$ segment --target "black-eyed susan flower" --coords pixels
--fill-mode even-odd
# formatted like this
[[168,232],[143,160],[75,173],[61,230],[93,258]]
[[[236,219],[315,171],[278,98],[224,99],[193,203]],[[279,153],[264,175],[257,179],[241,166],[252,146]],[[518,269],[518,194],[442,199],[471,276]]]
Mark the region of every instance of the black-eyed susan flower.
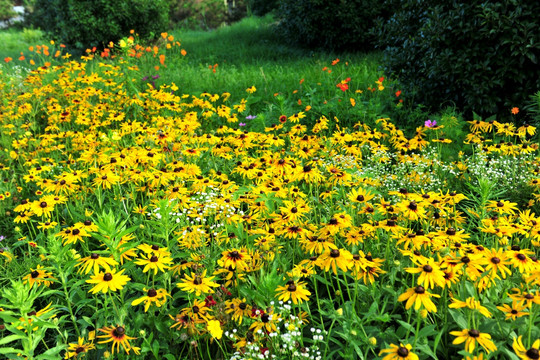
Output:
[[93,253],[89,256],[84,258],[78,259],[77,263],[74,267],[80,267],[77,272],[88,274],[93,269],[94,274],[98,274],[100,267],[104,268],[105,272],[110,272],[112,267],[118,265],[118,262],[111,257],[103,257],[96,253]]
[[91,342],[86,342],[84,337],[78,337],[78,342],[76,343],[70,343],[63,359],[78,358],[83,354],[87,353],[91,350],[95,349],[95,345]]
[[406,271],[413,274],[420,274],[417,280],[417,284],[428,288],[433,289],[435,285],[442,287],[444,287],[445,280],[444,279],[444,273],[434,259],[430,258],[424,260],[419,260],[416,267],[409,268],[405,268]]
[[277,325],[276,325],[279,320],[279,315],[274,313],[273,308],[267,312],[260,310],[255,310],[255,321],[251,325],[249,329],[253,331],[253,333],[257,333],[259,331],[264,331],[268,333],[275,332],[277,329]]
[[115,268],[110,270],[112,271],[103,273],[101,272],[93,276],[92,276],[90,280],[86,280],[86,282],[92,284],[96,284],[89,292],[95,294],[99,292],[107,293],[108,291],[112,291],[112,292],[123,289],[127,282],[131,280],[127,275],[123,275],[124,269],[117,272]]
[[522,341],[522,336],[517,337],[519,338],[514,338],[513,344],[513,348],[518,357],[523,360],[536,360],[540,359],[540,339],[535,340],[532,346],[528,350],[524,345]]
[[390,344],[389,348],[381,350],[378,356],[382,356],[382,354],[386,354],[382,360],[419,360],[418,356],[411,351],[412,347],[413,346],[409,344],[405,345],[401,344],[398,346],[394,344]]
[[29,284],[31,289],[35,283],[38,286],[43,284],[44,286],[49,287],[55,279],[52,275],[52,273],[44,269],[41,265],[37,265],[36,269],[30,269],[30,273],[23,277],[23,284]]
[[398,297],[398,302],[407,301],[405,307],[408,311],[414,304],[414,310],[419,310],[422,306],[429,312],[437,312],[436,305],[432,302],[431,297],[441,297],[438,295],[427,292],[423,286],[418,285],[418,286],[409,289]]
[[228,314],[231,314],[232,319],[240,325],[242,324],[244,318],[249,318],[252,311],[252,307],[247,303],[245,298],[242,299],[236,298],[231,300],[227,300],[225,304],[226,308],[225,312]]
[[491,339],[491,335],[487,333],[482,333],[475,329],[465,329],[461,331],[454,331],[450,332],[450,334],[457,337],[453,340],[453,344],[457,345],[460,344],[465,343],[465,350],[472,354],[477,344],[484,348],[487,353],[497,350],[497,348]]
[[132,349],[137,356],[139,353],[139,348],[131,346],[129,340],[133,340],[137,338],[131,337],[127,335],[124,326],[119,326],[113,327],[112,326],[98,329],[105,334],[97,337],[105,339],[97,343],[102,344],[112,342],[112,354],[114,355],[116,349],[117,354],[120,350],[120,346],[122,346],[125,352],[129,355],[129,354]]
[[176,285],[182,290],[190,293],[195,292],[196,296],[198,296],[202,293],[209,294],[214,292],[213,287],[218,287],[219,285],[211,280],[215,277],[214,276],[206,277],[207,270],[204,270],[202,274],[192,273],[192,276],[185,274],[185,278],[181,280],[182,281]]
[[143,272],[145,273],[153,269],[154,275],[156,275],[158,271],[165,272],[169,268],[169,264],[173,262],[172,258],[165,256],[159,256],[151,254],[141,254],[141,258],[134,261],[135,264],[140,265],[144,265]]
[[500,214],[509,214],[513,215],[518,210],[517,207],[517,203],[513,203],[509,201],[504,200],[500,200],[498,201],[488,201],[488,203],[486,207],[488,210],[496,212]]
[[344,249],[336,249],[332,248],[319,256],[317,263],[320,268],[324,269],[325,272],[328,272],[331,268],[333,273],[337,275],[337,268],[340,268],[343,272],[347,272],[349,265],[352,260],[353,256],[348,250]]
[[167,297],[171,297],[170,296],[165,289],[148,289],[144,288],[143,291],[145,291],[146,295],[132,301],[131,305],[136,306],[144,302],[145,306],[143,311],[147,312],[149,308],[153,303],[158,308],[166,303]]
[[305,288],[306,284],[305,282],[296,282],[292,279],[287,282],[285,286],[280,286],[276,289],[278,300],[287,301],[291,299],[294,304],[298,304],[304,301],[309,301],[309,296],[312,294]]
[[511,306],[507,304],[505,304],[501,306],[497,306],[497,310],[498,309],[504,313],[505,313],[505,319],[508,320],[515,320],[520,317],[528,315],[530,315],[529,313],[524,311],[527,307],[524,302],[518,302],[514,300]]
[[234,249],[223,251],[221,259],[217,261],[219,265],[226,268],[230,267],[238,271],[242,271],[246,269],[248,265],[247,266],[247,261],[249,261],[250,257],[246,250],[247,249],[238,249],[234,248]]

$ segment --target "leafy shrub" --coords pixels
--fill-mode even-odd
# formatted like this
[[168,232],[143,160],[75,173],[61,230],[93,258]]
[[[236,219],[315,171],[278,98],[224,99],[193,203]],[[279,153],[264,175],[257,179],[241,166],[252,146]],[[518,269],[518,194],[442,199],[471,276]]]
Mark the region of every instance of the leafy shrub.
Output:
[[14,17],[16,14],[14,10],[13,9],[13,2],[10,0],[0,0],[0,21],[7,21]]
[[93,46],[102,47],[105,42],[118,40],[127,34],[133,29],[143,37],[147,37],[166,30],[168,23],[168,10],[163,0],[118,0],[114,1],[102,0],[37,0],[33,17],[34,23],[71,49],[80,51]]
[[250,0],[250,5],[251,11],[254,15],[261,16],[265,15],[270,12],[277,9],[279,6],[279,1],[277,0]]
[[280,6],[278,15],[281,19],[280,26],[286,41],[310,47],[319,47],[337,50],[362,50],[371,48],[374,40],[369,31],[375,24],[374,19],[379,16],[386,18],[387,14],[384,2],[373,0],[307,0],[303,1],[291,0],[282,0]]
[[190,1],[191,0],[167,0],[169,6],[171,23],[175,26],[179,25],[190,28],[205,29],[213,29],[225,24],[229,24],[239,20],[246,15],[246,6],[244,1],[239,1],[231,2],[230,6],[222,0]]
[[490,1],[474,2],[459,0],[448,1],[405,0],[386,2],[397,11],[390,19],[381,21],[374,32],[384,53],[385,72],[401,80],[405,96],[414,95],[416,102],[424,104],[433,110],[452,104],[469,113],[473,111],[482,114],[504,113],[510,116],[510,107],[522,105],[529,95],[540,88],[540,34],[536,30],[540,24],[540,2],[533,0]]

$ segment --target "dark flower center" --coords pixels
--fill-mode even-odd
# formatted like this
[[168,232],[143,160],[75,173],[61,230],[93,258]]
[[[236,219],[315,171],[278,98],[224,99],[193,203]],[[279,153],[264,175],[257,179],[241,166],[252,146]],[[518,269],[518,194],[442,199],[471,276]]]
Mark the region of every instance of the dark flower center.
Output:
[[125,328],[121,326],[120,326],[116,328],[113,332],[116,337],[121,337],[125,335]]
[[432,266],[428,265],[424,265],[423,267],[423,271],[429,273],[431,273],[433,270]]
[[47,207],[47,203],[45,202],[41,202],[40,205],[41,208],[46,208]]
[[78,235],[80,232],[80,230],[78,229],[73,229],[72,231],[72,235]]
[[247,308],[247,304],[243,302],[242,301],[239,305],[239,307],[241,310],[245,310]]
[[195,276],[193,283],[196,285],[198,285],[202,284],[202,280],[200,276],[196,275],[198,276]]
[[466,256],[465,256],[461,258],[461,260],[464,264],[468,264],[470,262],[470,258]]
[[158,262],[158,257],[154,255],[150,258],[150,262]]
[[269,315],[265,313],[265,315],[264,313],[261,317],[261,321],[264,323],[268,323],[270,321],[270,317]]
[[356,200],[360,202],[364,201],[364,199],[365,199],[363,195],[358,195],[356,198]]
[[105,273],[103,277],[103,280],[106,281],[111,281],[113,277],[111,273]]
[[496,205],[498,206],[496,207],[504,207],[504,202],[503,204],[500,200],[499,203],[498,201]]
[[192,308],[193,313],[196,314],[200,311],[200,308],[198,306],[194,305]]
[[99,258],[99,255],[95,253],[92,253],[90,257],[91,259],[95,260]]
[[468,331],[468,334],[470,337],[477,338],[480,336],[480,332],[479,331],[475,329],[472,329]]
[[295,292],[297,289],[296,285],[294,284],[290,284],[287,289],[287,291],[291,292]]
[[494,258],[491,258],[491,262],[494,264],[499,264],[501,262],[500,258],[496,257],[492,257]]
[[332,249],[330,253],[330,255],[332,258],[336,258],[340,256],[340,253],[338,249]]
[[524,298],[528,300],[532,300],[534,297],[534,295],[530,294],[526,294],[525,293]]
[[235,251],[230,252],[229,257],[234,260],[237,260],[241,259],[242,256],[241,255],[237,250],[233,250]]
[[338,223],[337,219],[336,218],[332,218],[329,220],[329,224],[332,225],[337,225]]
[[403,347],[399,347],[397,351],[397,355],[400,357],[405,358],[408,356],[409,352],[409,350],[407,348]]
[[419,285],[419,286],[416,287],[414,291],[415,291],[416,294],[423,294],[425,293],[425,289],[424,287]]
[[80,353],[85,351],[85,348],[83,347],[78,347],[75,351],[75,353],[79,354]]
[[159,250],[159,246],[157,245],[152,245],[151,249],[155,251]]
[[446,234],[452,236],[456,234],[456,230],[453,228],[449,228],[448,230],[447,228]]
[[522,261],[526,260],[526,256],[524,254],[519,253],[516,257],[521,261]]
[[89,226],[93,223],[89,220],[85,220],[84,223],[85,226]]
[[31,277],[33,278],[37,278],[39,276],[39,272],[35,270],[31,272]]
[[416,210],[417,210],[417,204],[414,202],[410,202],[408,206],[409,209],[413,211]]
[[531,348],[527,350],[526,355],[528,358],[533,359],[540,359],[540,356],[539,349],[533,348]]
[[150,289],[149,291],[148,289],[147,296],[149,297],[153,297],[157,296],[157,291],[154,289]]
[[295,207],[294,207],[292,208],[291,209],[291,213],[297,213],[298,211],[299,210]]

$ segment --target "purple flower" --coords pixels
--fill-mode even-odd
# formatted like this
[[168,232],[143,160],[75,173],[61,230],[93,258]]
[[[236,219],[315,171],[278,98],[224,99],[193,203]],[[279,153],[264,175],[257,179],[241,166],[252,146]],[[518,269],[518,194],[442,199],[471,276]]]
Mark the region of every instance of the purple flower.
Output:
[[153,78],[152,79],[156,80],[157,79],[161,77],[159,75],[155,75],[151,77]]
[[433,120],[427,119],[429,120],[425,121],[425,127],[432,128],[436,126],[437,124],[436,120],[431,121]]
[[252,120],[258,117],[255,115],[248,115],[247,117],[246,115],[246,120]]
[[150,77],[146,76],[142,78],[141,81],[145,81],[149,79],[148,78]]
[[246,126],[246,123],[239,123],[240,128],[241,127]]

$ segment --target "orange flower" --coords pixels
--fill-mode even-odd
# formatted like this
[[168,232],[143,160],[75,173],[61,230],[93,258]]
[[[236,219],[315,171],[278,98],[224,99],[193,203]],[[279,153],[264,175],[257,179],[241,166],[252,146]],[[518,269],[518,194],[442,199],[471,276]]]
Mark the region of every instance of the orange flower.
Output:
[[514,107],[511,109],[511,113],[514,115],[518,114],[519,113],[519,109],[518,107]]
[[159,64],[164,65],[165,57],[166,56],[162,54],[159,56],[160,62],[161,63]]
[[4,61],[7,63],[8,63],[13,60],[11,57],[7,57],[3,59],[5,60]]

